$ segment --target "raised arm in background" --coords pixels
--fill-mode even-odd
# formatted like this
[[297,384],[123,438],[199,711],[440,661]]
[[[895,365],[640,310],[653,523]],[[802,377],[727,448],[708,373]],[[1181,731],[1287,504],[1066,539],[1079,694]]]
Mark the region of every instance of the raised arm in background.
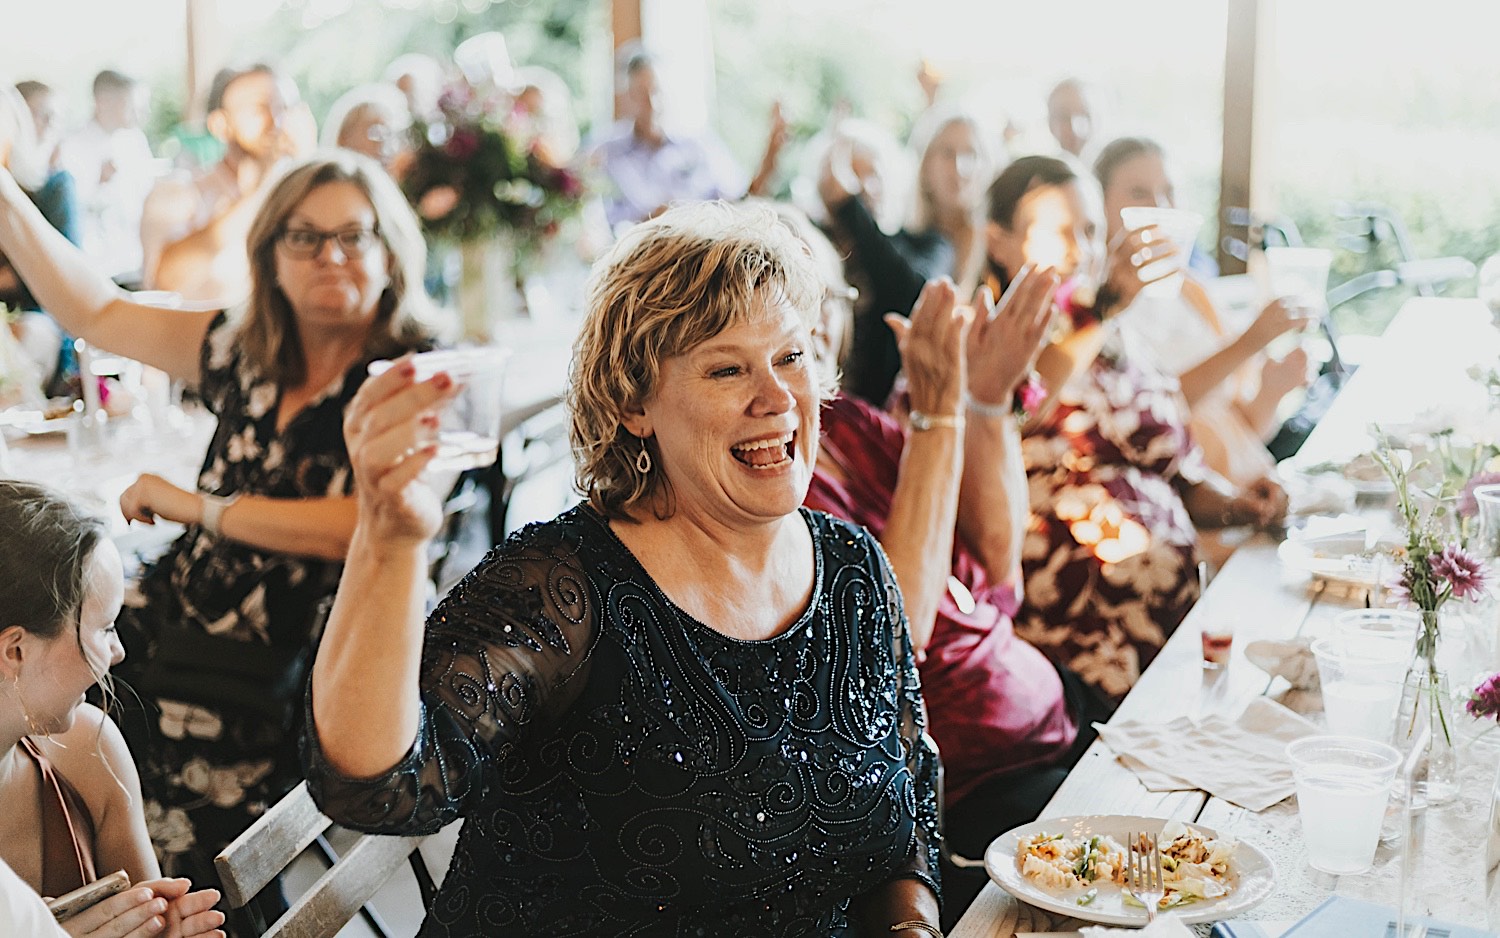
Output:
[[0,247],[40,303],[68,332],[96,346],[152,366],[194,384],[200,376],[200,349],[215,312],[171,310],[137,303],[94,268],[86,256],[46,222],[8,171],[0,169]]
[[962,483],[957,520],[958,534],[985,567],[988,582],[997,585],[1013,580],[1019,565],[1019,551],[1030,509],[1018,422],[1012,411],[1013,398],[1021,384],[1027,380],[1051,326],[1059,277],[1050,269],[1023,269],[996,308],[988,287],[981,287],[974,304],[974,322],[969,334],[967,372],[969,398]]

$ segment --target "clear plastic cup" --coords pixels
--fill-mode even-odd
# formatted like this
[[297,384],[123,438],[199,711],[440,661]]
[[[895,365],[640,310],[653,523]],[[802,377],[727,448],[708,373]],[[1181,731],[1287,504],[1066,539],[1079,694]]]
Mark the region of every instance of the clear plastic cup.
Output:
[[[416,380],[424,381],[441,372],[446,373],[463,387],[441,416],[438,436],[438,453],[429,465],[432,470],[462,471],[492,465],[497,459],[501,419],[503,382],[508,350],[488,346],[422,352],[412,357]],[[368,372],[372,377],[386,372],[394,363],[388,360],[377,360],[369,365]]]
[[1268,285],[1271,298],[1289,297],[1302,306],[1322,315],[1327,312],[1327,284],[1333,253],[1327,249],[1298,247],[1267,247],[1265,251]]
[[1133,230],[1155,225],[1159,234],[1177,247],[1177,253],[1173,256],[1150,261],[1141,268],[1141,275],[1146,278],[1169,275],[1145,287],[1141,293],[1147,297],[1172,298],[1179,295],[1184,281],[1182,273],[1186,268],[1204,218],[1197,213],[1171,208],[1133,206],[1121,208],[1121,220],[1126,229]]
[[1402,648],[1408,659],[1414,654],[1416,636],[1421,626],[1421,618],[1418,612],[1406,610],[1369,608],[1348,610],[1338,614],[1334,620],[1333,637],[1347,643],[1362,645],[1373,642],[1394,643]]
[[1290,742],[1285,750],[1292,765],[1308,862],[1314,869],[1334,875],[1352,875],[1371,868],[1392,786],[1402,759],[1400,752],[1388,744],[1355,737],[1339,736],[1312,736]]
[[1391,741],[1404,684],[1404,677],[1411,660],[1411,649],[1399,642],[1383,639],[1356,641],[1340,638],[1326,638],[1315,641],[1312,646],[1319,673],[1326,725],[1330,733],[1387,742]]

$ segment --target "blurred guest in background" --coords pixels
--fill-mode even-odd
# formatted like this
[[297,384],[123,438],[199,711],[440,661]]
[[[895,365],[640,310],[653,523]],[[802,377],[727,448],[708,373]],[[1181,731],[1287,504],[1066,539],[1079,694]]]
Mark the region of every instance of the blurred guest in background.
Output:
[[834,240],[847,251],[849,278],[861,292],[853,328],[852,347],[846,363],[845,388],[852,394],[881,407],[890,394],[901,365],[895,337],[882,319],[886,313],[910,309],[926,280],[945,276],[966,281],[982,259],[982,239],[979,235],[983,188],[993,173],[992,146],[975,117],[963,111],[941,110],[925,115],[913,140],[920,152],[911,220],[899,233],[887,234],[876,221],[882,195],[880,166],[873,159],[878,151],[850,135],[835,134],[823,165],[818,189],[829,217]]
[[414,119],[429,120],[437,110],[437,103],[445,82],[444,67],[433,57],[419,53],[406,53],[393,60],[385,69],[382,79],[396,87],[406,99],[410,117]]
[[1047,99],[1047,118],[1049,130],[1063,152],[1072,158],[1086,160],[1091,154],[1090,144],[1098,139],[1100,102],[1098,91],[1077,77],[1068,77],[1057,83],[1049,93]]
[[[1121,327],[1135,333],[1160,370],[1177,377],[1191,412],[1190,429],[1210,468],[1237,486],[1249,486],[1275,469],[1264,443],[1275,432],[1277,408],[1284,395],[1306,384],[1308,357],[1299,347],[1277,361],[1262,354],[1268,342],[1310,323],[1309,313],[1290,300],[1274,299],[1243,331],[1233,332],[1213,304],[1203,284],[1188,273],[1179,295],[1167,297],[1140,296],[1120,319]],[[1175,192],[1160,145],[1148,139],[1127,137],[1106,144],[1095,163],[1095,173],[1103,189],[1108,239],[1119,237],[1123,229],[1121,209],[1132,206],[1175,207]]]
[[399,182],[404,174],[411,150],[409,132],[411,121],[406,99],[396,87],[386,84],[367,84],[351,89],[335,101],[324,121],[321,141],[324,148],[340,147],[360,153],[378,162]]
[[260,64],[221,71],[212,83],[207,104],[207,129],[226,146],[221,161],[193,177],[173,175],[158,182],[147,198],[142,219],[143,276],[146,287],[176,292],[190,303],[228,304],[243,300],[251,286],[244,244],[250,225],[278,163],[310,151],[315,139],[314,124],[293,83],[278,76],[269,65]]
[[114,70],[99,71],[93,82],[94,111],[89,121],[62,140],[61,164],[73,177],[81,211],[79,221],[80,245],[98,269],[125,285],[139,285],[143,258],[140,241],[143,204],[154,182],[153,155],[141,125],[147,106],[146,88],[132,78]]
[[719,140],[707,132],[693,136],[669,132],[664,122],[663,103],[654,57],[638,46],[621,49],[617,78],[626,116],[614,124],[593,148],[590,157],[606,178],[611,189],[604,198],[608,224],[617,235],[629,226],[660,213],[673,203],[719,199],[736,200],[748,194],[760,195],[774,173],[780,150],[786,139],[785,123],[778,108],[773,111],[770,138],[756,178],[750,180]]
[[1112,318],[1134,301],[1147,281],[1144,267],[1175,250],[1149,228],[1123,234],[1106,253],[1102,201],[1097,185],[1061,160],[1033,155],[1013,162],[989,187],[987,240],[991,283],[1001,293],[1027,264],[1054,266],[1064,278],[1065,330],[1039,355],[1037,370],[1049,396],[1027,426],[1022,452],[1030,485],[1031,514],[1023,553],[1024,593],[1016,624],[1019,633],[1080,676],[1095,690],[1103,707],[1117,705],[1197,599],[1198,528],[1273,524],[1285,515],[1286,495],[1268,479],[1237,490],[1209,472],[1187,429],[1187,415],[1176,379],[1157,371]]

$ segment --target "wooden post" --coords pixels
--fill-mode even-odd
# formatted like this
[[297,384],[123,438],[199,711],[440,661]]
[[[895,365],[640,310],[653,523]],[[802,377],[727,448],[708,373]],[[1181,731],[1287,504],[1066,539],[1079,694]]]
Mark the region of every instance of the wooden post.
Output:
[[[642,22],[642,0],[611,0],[611,13],[612,47],[616,51],[628,43],[641,40],[643,35]],[[614,89],[614,116],[617,120],[623,116],[622,107],[614,64],[611,66],[611,82]]]
[[1251,216],[1263,217],[1272,207],[1272,188],[1269,173],[1271,145],[1271,91],[1274,0],[1229,0],[1226,41],[1219,238],[1217,256],[1222,274],[1246,273],[1246,263],[1226,248],[1234,242],[1249,245]]
[[184,122],[201,128],[203,122],[205,101],[214,76],[227,63],[223,61],[225,52],[221,25],[218,14],[217,0],[185,0],[187,57],[186,94],[184,105]]

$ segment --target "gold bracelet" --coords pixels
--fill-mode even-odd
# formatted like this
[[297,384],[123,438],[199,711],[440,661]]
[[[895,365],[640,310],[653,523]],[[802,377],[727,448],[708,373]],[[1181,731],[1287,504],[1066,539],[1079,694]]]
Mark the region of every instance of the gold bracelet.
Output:
[[933,429],[962,429],[964,425],[964,418],[961,414],[933,415],[914,410],[909,413],[909,420],[911,428],[915,431],[925,431]]
[[915,920],[893,924],[889,929],[890,932],[898,932],[909,929],[913,929],[921,931],[931,935],[935,938],[944,938],[943,933],[936,927],[924,921]]

